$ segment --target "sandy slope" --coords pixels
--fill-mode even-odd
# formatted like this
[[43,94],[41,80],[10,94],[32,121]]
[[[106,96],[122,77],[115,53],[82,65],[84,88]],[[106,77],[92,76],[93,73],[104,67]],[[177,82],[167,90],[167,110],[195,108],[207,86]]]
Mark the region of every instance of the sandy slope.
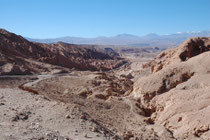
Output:
[[24,139],[26,140],[31,139],[53,138],[66,139],[64,138],[83,140],[92,138],[96,140],[101,139],[110,139],[110,135],[106,132],[99,126],[90,120],[83,119],[83,114],[76,105],[72,104],[66,104],[54,101],[50,101],[42,96],[38,95],[34,95],[30,93],[17,89],[11,89],[5,88],[0,90],[0,115],[1,113],[0,120],[0,135],[1,139],[6,139],[10,140],[15,139],[15,140]]

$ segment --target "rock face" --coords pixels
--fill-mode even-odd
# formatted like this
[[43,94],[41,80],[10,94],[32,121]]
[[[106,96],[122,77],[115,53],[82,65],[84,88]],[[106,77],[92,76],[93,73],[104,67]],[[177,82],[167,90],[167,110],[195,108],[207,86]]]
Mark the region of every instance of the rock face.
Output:
[[183,43],[177,48],[169,49],[165,51],[160,54],[152,61],[144,65],[144,68],[150,67],[151,71],[152,72],[156,72],[160,70],[164,67],[171,64],[172,63],[177,63],[181,62],[186,61],[190,58],[210,50],[210,45],[209,47],[210,41],[210,39],[208,38],[192,38],[187,40]]
[[151,72],[148,76],[140,78],[134,85],[134,89],[131,95],[141,103],[143,108],[145,108],[154,123],[165,126],[167,129],[173,133],[174,137],[183,139],[186,138],[190,139],[194,137],[195,138],[206,139],[210,137],[210,122],[209,118],[210,108],[210,51],[210,38],[193,38],[186,41],[177,48],[175,49],[167,50],[159,55],[159,56],[144,66],[145,69],[150,68]]
[[[109,70],[116,68],[125,63],[125,61],[119,58],[117,53],[110,49],[104,49],[99,46],[89,45],[76,45],[60,42],[53,44],[48,44],[36,43],[28,41],[22,37],[14,34],[0,28],[0,61],[1,71],[0,73],[5,74],[19,74],[23,73],[25,74],[38,73],[40,68],[35,67],[31,67],[30,64],[39,63],[43,63],[38,66],[43,67],[46,63],[49,64],[63,67],[68,68],[74,68],[80,70],[92,70],[90,71],[100,70],[104,71]],[[46,70],[46,67],[42,68]]]

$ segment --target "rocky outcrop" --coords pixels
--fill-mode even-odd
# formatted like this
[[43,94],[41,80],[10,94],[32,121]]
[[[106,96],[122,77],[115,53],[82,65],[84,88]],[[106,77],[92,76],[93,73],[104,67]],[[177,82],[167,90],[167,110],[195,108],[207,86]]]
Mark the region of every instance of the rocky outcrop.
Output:
[[165,51],[160,54],[152,61],[151,61],[143,66],[145,68],[151,67],[150,68],[150,69],[152,73],[160,71],[162,69],[168,65],[181,62],[186,61],[192,57],[193,57],[202,53],[210,50],[210,39],[208,38],[204,38],[192,38],[187,40],[183,43],[177,48],[169,49]]
[[201,139],[205,139],[209,138],[210,134],[209,128],[210,124],[209,116],[210,108],[210,93],[209,95],[210,87],[210,44],[210,38],[194,38],[188,40],[175,49],[167,50],[159,55],[159,56],[147,64],[145,65],[145,69],[151,68],[152,73],[147,76],[140,78],[134,85],[134,90],[130,95],[139,101],[144,109],[150,117],[151,122],[163,126],[170,131],[171,131],[176,138],[187,139],[195,139],[196,137]]
[[[189,79],[195,74],[204,72],[204,68],[200,65],[205,62],[206,63],[202,65],[208,65],[209,62],[203,61],[199,62],[196,60],[193,62],[187,60],[191,58],[194,56],[194,57],[204,52],[206,52],[210,50],[210,38],[192,38],[194,39],[189,39],[177,48],[164,51],[153,60],[146,64],[145,63],[144,69],[148,69],[149,66],[151,69],[152,74],[149,75],[141,78],[135,83],[134,88],[133,95],[134,97],[142,99],[141,102],[146,106],[148,106],[148,104],[154,96],[165,93],[174,88],[178,85],[182,83],[187,81]],[[185,57],[186,58],[185,60],[181,59]],[[202,71],[198,71],[198,69],[200,70]]]
[[30,70],[31,69],[26,68],[28,67],[23,66],[19,66],[14,64],[8,63],[5,64],[0,67],[0,74],[3,75],[11,75],[15,74],[19,75],[24,74],[32,74]]
[[[32,42],[28,41],[22,37],[14,34],[0,28],[0,66],[10,63],[19,69],[26,68],[25,70],[21,70],[21,72],[16,71],[10,72],[13,74],[18,74],[25,73],[25,71],[29,71],[26,73],[38,73],[35,71],[30,71],[34,68],[28,68],[26,60],[32,60],[38,62],[45,63],[41,65],[49,64],[63,67],[72,69],[72,68],[80,70],[88,70],[95,71],[100,70],[105,71],[113,69],[118,67],[127,62],[120,58],[118,54],[111,49],[103,48],[99,46],[89,45],[77,45],[60,42],[52,44],[45,44]],[[5,68],[0,68],[3,69]]]

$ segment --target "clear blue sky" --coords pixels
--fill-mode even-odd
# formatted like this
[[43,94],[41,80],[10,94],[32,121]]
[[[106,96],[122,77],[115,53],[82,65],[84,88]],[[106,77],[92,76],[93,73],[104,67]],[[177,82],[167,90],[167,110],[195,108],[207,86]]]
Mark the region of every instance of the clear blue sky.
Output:
[[196,31],[210,29],[210,0],[0,0],[0,28],[4,28],[10,31],[27,37],[36,38],[49,38],[67,36],[89,37],[104,36],[112,36],[123,33],[138,35],[144,35],[153,32],[160,34],[167,34],[186,31]]

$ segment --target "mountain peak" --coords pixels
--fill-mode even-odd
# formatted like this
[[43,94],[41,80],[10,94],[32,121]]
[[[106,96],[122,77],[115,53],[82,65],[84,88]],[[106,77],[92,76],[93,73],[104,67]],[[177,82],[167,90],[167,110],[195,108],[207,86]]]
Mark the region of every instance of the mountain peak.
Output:
[[146,35],[150,36],[158,36],[158,34],[154,33],[150,33]]
[[9,34],[11,33],[2,28],[0,28],[0,33],[3,34]]
[[123,33],[125,34],[119,34],[116,36],[114,37],[138,37],[138,36],[130,34],[129,34]]
[[160,36],[158,34],[154,33],[150,33],[144,36],[149,37],[155,37]]

